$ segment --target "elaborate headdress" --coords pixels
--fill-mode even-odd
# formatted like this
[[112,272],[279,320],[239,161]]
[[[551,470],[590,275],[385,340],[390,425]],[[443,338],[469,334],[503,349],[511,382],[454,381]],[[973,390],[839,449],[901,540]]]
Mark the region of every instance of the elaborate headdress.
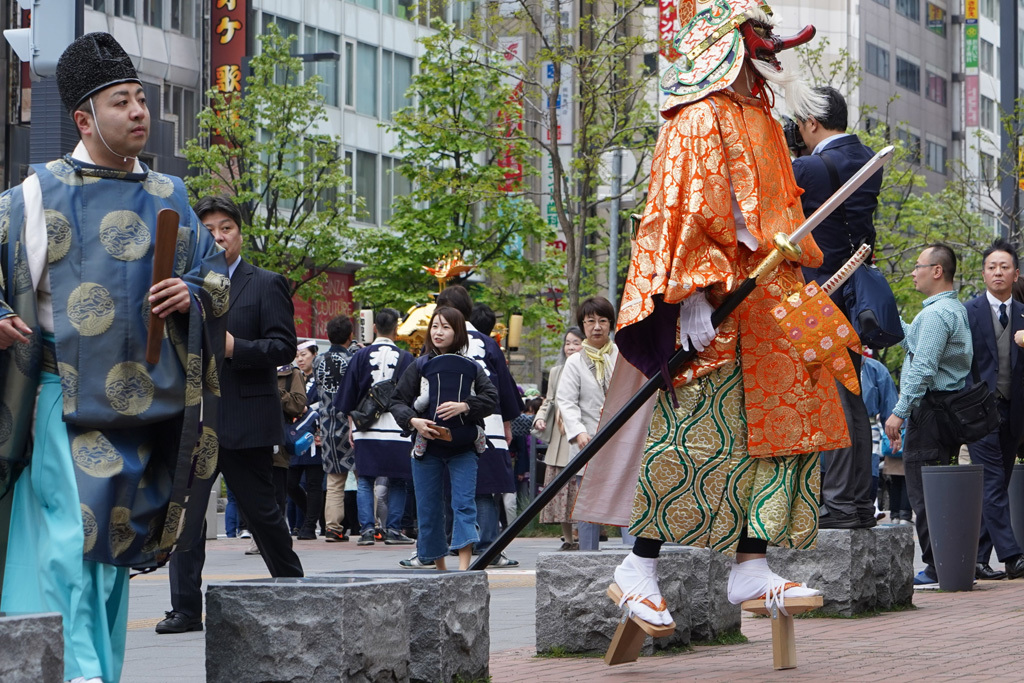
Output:
[[762,0],[679,0],[678,15],[682,28],[673,40],[675,49],[681,56],[662,75],[661,86],[668,97],[662,108],[663,112],[698,100],[714,92],[727,88],[734,82],[742,68],[744,58],[749,55],[778,66],[775,53],[808,41],[814,36],[814,27],[806,27],[793,37],[781,38],[773,34],[772,9]]
[[125,82],[141,83],[131,59],[114,37],[107,33],[96,32],[81,36],[69,45],[59,59],[56,69],[56,77],[59,94],[68,113],[72,113],[87,98],[112,85]]

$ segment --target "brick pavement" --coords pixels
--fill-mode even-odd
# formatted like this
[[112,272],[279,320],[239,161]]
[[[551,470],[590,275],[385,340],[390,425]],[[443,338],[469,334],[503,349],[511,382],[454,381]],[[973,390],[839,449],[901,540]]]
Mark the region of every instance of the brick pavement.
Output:
[[490,670],[494,683],[525,681],[533,683],[584,681],[721,681],[752,680],[865,681],[1023,681],[1024,673],[1024,581],[979,582],[973,591],[959,593],[917,592],[913,598],[917,609],[856,619],[814,618],[796,620],[798,669],[774,672],[769,619],[745,616],[741,627],[749,643],[729,646],[700,646],[690,652],[641,658],[638,662],[608,668],[600,658],[538,658],[531,647],[492,653]]

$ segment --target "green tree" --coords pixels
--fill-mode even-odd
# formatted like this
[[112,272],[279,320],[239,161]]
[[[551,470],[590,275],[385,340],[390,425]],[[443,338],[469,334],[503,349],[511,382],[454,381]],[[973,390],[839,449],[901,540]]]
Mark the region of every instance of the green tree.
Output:
[[[617,148],[636,155],[636,173],[622,181],[622,194],[642,189],[647,181],[645,161],[653,151],[658,118],[648,99],[655,74],[643,64],[644,54],[656,48],[643,34],[643,0],[611,0],[581,3],[577,17],[566,0],[510,0],[493,6],[461,34],[465,40],[497,51],[503,37],[516,36],[535,48],[525,59],[499,59],[488,62],[492,84],[504,77],[523,84],[523,130],[530,139],[538,168],[551,167],[551,192],[546,197],[554,223],[566,242],[564,276],[550,288],[563,290],[564,297],[558,313],[573,321],[582,295],[590,295],[581,285],[605,267],[608,251],[600,236],[607,235],[607,218],[598,213],[607,206],[608,197],[600,197],[602,157]],[[550,132],[559,130],[558,105],[567,95],[572,113],[572,139],[563,145]],[[615,220],[616,231],[622,233],[624,215]],[[628,248],[628,240],[621,239],[622,249]]]
[[411,181],[412,191],[394,199],[390,229],[363,233],[359,240],[359,257],[363,263],[355,295],[371,304],[404,307],[423,302],[434,287],[434,279],[422,269],[454,251],[461,252],[466,263],[476,267],[453,282],[467,285],[485,275],[489,285],[474,290],[474,298],[506,313],[523,312],[529,325],[543,315],[543,300],[538,297],[560,273],[560,260],[544,250],[556,235],[541,219],[536,203],[529,199],[528,176],[533,173],[529,141],[517,124],[522,110],[521,92],[496,77],[488,64],[501,57],[485,48],[461,42],[453,26],[436,22],[437,33],[421,40],[425,50],[409,92],[415,103],[395,113],[393,122],[382,124],[398,138],[394,152],[401,156],[401,167],[395,170]]
[[318,90],[319,77],[314,76],[301,82],[302,60],[291,55],[290,43],[295,37],[283,37],[273,23],[261,38],[262,50],[250,62],[251,71],[242,94],[208,91],[209,105],[199,113],[200,139],[189,140],[184,151],[192,169],[200,172],[185,181],[195,198],[224,192],[241,208],[245,255],[253,264],[284,275],[290,282],[292,293],[309,298],[318,298],[325,271],[347,261],[347,237],[353,206],[347,199],[350,182],[340,155],[341,140],[319,132],[326,119],[324,100]]

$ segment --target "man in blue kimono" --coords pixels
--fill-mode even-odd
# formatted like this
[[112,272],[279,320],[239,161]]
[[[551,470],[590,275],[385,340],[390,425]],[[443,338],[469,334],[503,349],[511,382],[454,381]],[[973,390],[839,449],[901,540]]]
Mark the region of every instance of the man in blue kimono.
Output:
[[[217,456],[216,411],[219,388],[217,365],[225,337],[220,319],[229,301],[225,258],[190,209],[182,180],[150,171],[137,158],[148,139],[150,119],[144,91],[129,57],[109,33],[92,33],[76,39],[59,59],[56,76],[62,101],[74,120],[82,140],[70,155],[33,167],[34,175],[0,197],[0,264],[3,272],[0,329],[0,495],[13,495],[10,519],[0,519],[0,533],[9,533],[0,610],[13,613],[58,612],[63,616],[65,679],[89,683],[118,681],[123,663],[127,620],[129,567],[159,567],[179,540],[185,544],[199,528]],[[157,214],[164,207],[178,212],[179,223],[172,277],[151,286]],[[151,312],[166,324],[159,361],[146,362],[146,338]]]

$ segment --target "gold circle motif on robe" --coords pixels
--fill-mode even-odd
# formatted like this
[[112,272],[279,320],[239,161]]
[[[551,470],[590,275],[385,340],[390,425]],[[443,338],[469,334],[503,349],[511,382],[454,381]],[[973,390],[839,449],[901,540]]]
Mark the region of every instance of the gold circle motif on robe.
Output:
[[210,427],[204,427],[197,446],[194,452],[195,472],[195,476],[200,479],[207,479],[215,473],[218,460],[218,441],[216,433]]
[[84,336],[94,336],[102,334],[110,328],[115,316],[115,306],[108,290],[97,283],[84,282],[73,290],[68,298],[66,309],[69,322]]
[[70,222],[63,214],[56,210],[46,209],[44,213],[48,240],[47,257],[48,263],[54,263],[66,256],[69,251],[72,239],[72,230]]
[[137,535],[131,524],[131,510],[126,507],[116,506],[111,510],[110,527],[110,537],[113,556],[117,557],[125,553],[135,541]]
[[185,406],[199,405],[202,397],[202,378],[203,373],[202,362],[200,356],[196,354],[188,354],[187,361],[185,395]]
[[113,409],[119,413],[130,416],[138,415],[144,412],[151,406],[155,392],[154,382],[142,365],[135,362],[122,362],[113,366],[106,376],[105,393]]
[[214,271],[210,271],[205,275],[202,287],[209,293],[212,301],[213,313],[215,317],[219,317],[226,312],[229,304],[230,288],[230,281],[228,277]]
[[71,445],[72,458],[77,467],[90,476],[98,478],[110,478],[120,473],[123,468],[123,461],[120,455],[109,440],[100,431],[94,430],[75,437]]
[[58,363],[58,371],[60,378],[64,409],[65,414],[73,413],[77,411],[77,407],[79,376],[77,371],[72,365],[65,363]]
[[7,193],[0,195],[0,243],[7,243],[9,234],[10,220],[11,196]]
[[83,524],[84,536],[84,542],[83,551],[87,553],[91,551],[95,546],[98,535],[98,525],[94,514],[90,507],[84,504],[80,504]]
[[147,254],[150,248],[152,237],[150,229],[138,214],[132,211],[123,210],[109,212],[102,220],[100,226],[100,240],[104,247],[114,258],[124,261],[132,261],[139,260]]
[[173,183],[168,176],[150,170],[146,179],[143,183],[143,189],[153,195],[162,198],[170,197],[174,192],[174,187]]
[[67,185],[72,186],[77,186],[99,182],[102,178],[94,176],[82,176],[75,172],[74,167],[62,159],[58,159],[45,164],[45,168],[53,174],[58,180]]

